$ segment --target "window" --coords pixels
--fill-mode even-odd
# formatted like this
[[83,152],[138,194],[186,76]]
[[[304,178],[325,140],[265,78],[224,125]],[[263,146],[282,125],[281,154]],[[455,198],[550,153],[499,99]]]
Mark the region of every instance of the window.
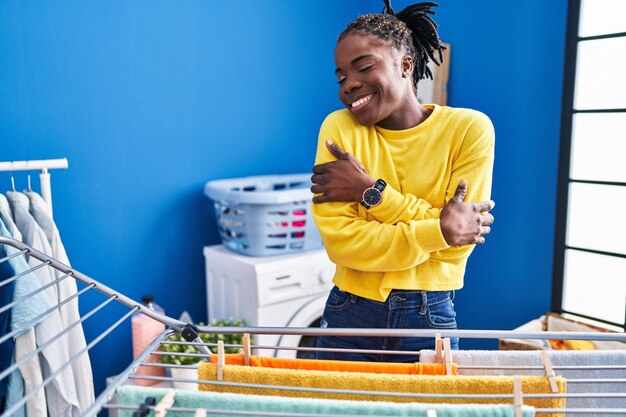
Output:
[[552,310],[561,313],[568,313],[626,329],[626,70],[626,0],[570,0],[568,22],[560,153]]

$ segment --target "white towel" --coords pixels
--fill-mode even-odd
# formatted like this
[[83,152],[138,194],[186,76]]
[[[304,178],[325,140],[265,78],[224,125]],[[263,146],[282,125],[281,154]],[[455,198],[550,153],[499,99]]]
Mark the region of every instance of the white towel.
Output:
[[[521,375],[538,375],[543,374],[544,370],[484,369],[464,369],[463,365],[510,366],[543,366],[541,358],[541,351],[512,351],[464,350],[452,351],[452,360],[459,366],[458,375],[498,375],[502,376]],[[548,351],[548,355],[553,366],[583,366],[626,365],[626,350],[565,351],[554,351]],[[554,369],[555,373],[568,379],[595,379],[626,378],[626,369]],[[567,393],[621,393],[626,395],[626,383],[573,383],[568,381]],[[620,398],[567,398],[567,408],[624,408],[626,403],[626,397]],[[420,353],[420,362],[427,363],[435,363],[435,351],[423,349]],[[577,414],[577,416],[593,416],[594,412],[589,414]]]

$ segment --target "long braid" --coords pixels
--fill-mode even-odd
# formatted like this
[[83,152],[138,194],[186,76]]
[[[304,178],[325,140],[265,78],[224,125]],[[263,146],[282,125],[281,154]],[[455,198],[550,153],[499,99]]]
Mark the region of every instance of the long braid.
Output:
[[393,15],[394,13],[393,9],[391,6],[391,0],[384,0],[385,6],[383,9],[382,14],[389,14]]
[[[419,80],[427,77],[433,79],[432,73],[427,65],[430,59],[439,66],[443,61],[443,50],[445,49],[438,34],[438,25],[430,16],[436,13],[430,8],[438,6],[437,3],[427,2],[412,4],[394,15],[399,19],[404,22],[411,31],[412,40],[416,48],[416,54],[414,61],[416,68],[413,75],[415,86]],[[438,60],[435,56],[435,52],[438,52]]]
[[395,14],[392,8],[390,0],[384,0],[385,6],[382,14],[367,14],[361,16],[349,24],[339,36],[339,41],[348,34],[357,31],[363,32],[389,43],[399,50],[404,49],[412,58],[414,66],[413,77],[413,84],[416,91],[418,82],[425,78],[433,78],[433,75],[427,65],[430,60],[439,65],[443,62],[443,50],[445,49],[438,34],[438,24],[430,17],[436,13],[431,8],[439,5],[431,2],[415,3]]

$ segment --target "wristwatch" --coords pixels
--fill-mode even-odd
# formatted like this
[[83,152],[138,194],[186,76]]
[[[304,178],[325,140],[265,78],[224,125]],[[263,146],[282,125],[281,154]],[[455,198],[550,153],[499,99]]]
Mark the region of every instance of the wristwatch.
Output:
[[361,205],[367,209],[379,205],[382,201],[382,193],[387,185],[385,181],[379,178],[372,187],[366,189],[363,193],[362,198]]

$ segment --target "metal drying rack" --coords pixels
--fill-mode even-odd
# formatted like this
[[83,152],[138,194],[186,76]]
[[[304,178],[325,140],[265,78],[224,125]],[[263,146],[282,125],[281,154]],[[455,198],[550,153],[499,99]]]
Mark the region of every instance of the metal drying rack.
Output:
[[[223,347],[222,343],[215,344],[205,343],[198,336],[203,333],[260,335],[265,334],[315,336],[324,335],[341,336],[433,337],[444,341],[448,338],[474,338],[561,339],[626,342],[626,334],[605,332],[534,332],[475,330],[435,330],[337,329],[265,327],[231,327],[197,326],[157,313],[134,300],[74,269],[16,240],[0,237],[0,243],[17,249],[16,253],[0,259],[0,264],[15,256],[29,256],[42,262],[30,270],[0,282],[0,287],[18,279],[26,273],[39,268],[52,268],[64,274],[60,279],[74,279],[83,285],[76,294],[56,305],[46,312],[42,316],[63,304],[94,290],[104,297],[102,302],[80,318],[78,324],[90,319],[97,314],[109,320],[103,309],[114,301],[129,309],[87,344],[86,348],[71,358],[62,368],[68,367],[81,355],[89,351],[131,317],[133,313],[138,312],[165,324],[166,328],[96,399],[90,408],[83,411],[82,416],[94,416],[107,408],[111,412],[124,411],[130,416],[152,415],[152,410],[163,416],[167,411],[199,416],[215,413],[226,415],[290,416],[305,417],[313,415],[293,411],[288,413],[272,412],[229,411],[173,406],[172,397],[169,404],[145,401],[131,406],[116,403],[115,394],[120,387],[131,383],[135,379],[152,379],[159,382],[161,386],[170,386],[172,382],[188,382],[209,385],[233,386],[270,389],[281,391],[308,391],[322,393],[336,393],[344,390],[240,383],[142,375],[134,375],[139,366],[175,367],[186,368],[182,365],[171,365],[146,362],[150,355],[177,355],[172,352],[159,352],[158,348],[172,334],[180,333],[187,342],[166,342],[194,346],[198,352],[178,354],[184,356],[197,356],[208,358],[213,355],[208,348],[216,346]],[[626,378],[607,378],[568,380],[568,384],[620,384],[619,392],[575,394],[571,393],[525,394],[522,398],[603,398],[618,399],[622,407],[584,409],[569,408],[559,409],[536,409],[537,413],[563,413],[567,415],[626,415]],[[473,395],[463,394],[393,393],[386,391],[371,391],[345,390],[348,394],[366,394],[370,396],[389,396],[413,398],[417,401],[460,399],[495,399],[510,401],[521,414],[522,393]],[[530,365],[511,367],[527,375],[538,371],[551,377],[573,367],[550,365],[550,370],[544,363],[540,366]],[[21,407],[35,391],[43,389],[52,380],[51,375],[10,409],[5,410],[1,417],[8,417]],[[252,349],[282,349],[314,352],[317,348],[249,345],[225,345],[225,347]],[[626,363],[616,365],[577,367],[583,369],[626,370]],[[44,287],[22,298],[0,307],[0,313],[9,309],[44,289]],[[17,368],[17,363],[8,368],[0,371],[0,381]],[[458,365],[459,373],[464,369],[489,369],[489,366]],[[16,331],[0,337],[0,344],[15,335]],[[388,354],[416,354],[411,352],[369,351]],[[35,326],[41,316],[29,321],[28,326]],[[452,353],[446,349],[446,362],[450,360]],[[36,355],[43,347],[39,347],[32,355]],[[428,410],[428,416],[437,415]],[[55,341],[51,339],[46,345]]]

